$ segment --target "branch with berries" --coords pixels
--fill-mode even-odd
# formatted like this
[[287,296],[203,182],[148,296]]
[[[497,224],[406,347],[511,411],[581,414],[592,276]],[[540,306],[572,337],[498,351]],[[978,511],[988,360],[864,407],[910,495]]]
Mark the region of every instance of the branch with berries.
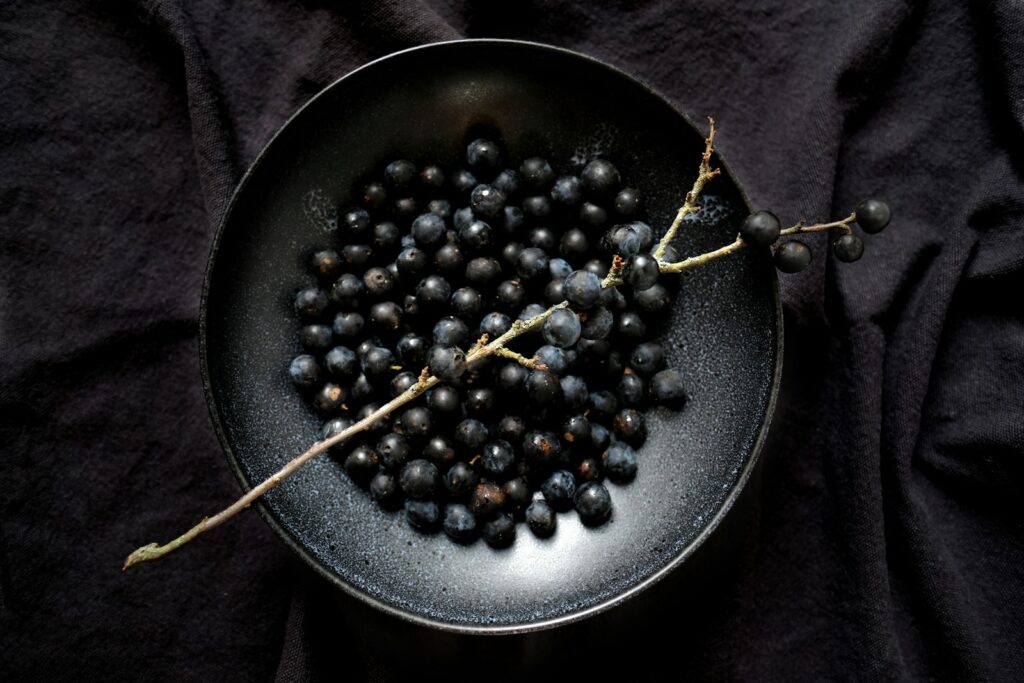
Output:
[[[660,279],[729,255],[745,248],[773,249],[776,267],[785,274],[801,271],[811,262],[811,248],[802,240],[788,238],[816,233],[841,233],[831,247],[837,259],[843,262],[857,261],[864,252],[863,240],[852,231],[856,222],[865,233],[874,234],[885,228],[890,219],[890,208],[883,202],[872,198],[861,202],[851,214],[837,221],[807,225],[801,222],[784,230],[778,218],[769,211],[758,211],[746,217],[734,242],[705,253],[680,259],[673,243],[687,216],[701,211],[700,197],[706,183],[720,174],[720,169],[711,166],[716,131],[713,119],[709,119],[709,131],[696,178],[676,216],[656,245],[653,229],[641,222],[617,226],[606,237],[615,255],[608,273],[603,278],[589,270],[575,270],[565,278],[562,288],[564,300],[535,315],[513,322],[502,334],[483,334],[466,352],[454,345],[434,345],[427,355],[427,364],[412,385],[371,413],[308,448],[217,515],[206,517],[179,537],[163,545],[152,543],[139,548],[127,557],[123,569],[160,558],[235,516],[282,482],[315,457],[365,431],[444,381],[456,380],[483,359],[496,356],[511,360],[533,371],[546,370],[543,358],[525,356],[509,348],[511,341],[538,329],[549,343],[564,349],[581,339],[581,317],[596,309],[607,294],[624,285],[632,288],[637,301],[669,298]],[[668,404],[684,395],[681,381],[677,372],[669,370],[655,374],[650,389],[655,398]]]

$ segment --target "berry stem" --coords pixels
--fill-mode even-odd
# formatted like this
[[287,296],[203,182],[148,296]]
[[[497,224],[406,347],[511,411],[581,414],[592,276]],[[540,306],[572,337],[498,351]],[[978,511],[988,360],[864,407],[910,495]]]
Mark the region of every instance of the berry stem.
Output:
[[698,176],[695,180],[691,189],[687,194],[683,205],[679,208],[673,221],[653,253],[656,259],[661,261],[669,244],[675,239],[685,217],[690,214],[699,211],[698,198],[706,182],[721,173],[721,168],[711,168],[709,162],[714,150],[715,124],[713,117],[708,117],[709,127],[709,133],[705,141],[705,148],[699,168]]
[[[702,265],[716,259],[733,253],[748,246],[738,235],[735,241],[710,252],[687,258],[674,263],[667,263],[659,260],[659,269],[664,273],[678,273],[688,269]],[[855,220],[856,216],[855,211],[845,218],[834,222],[809,225],[804,225],[802,221],[791,227],[785,229],[780,232],[780,237],[801,234],[824,232],[834,229],[840,229],[847,233],[851,232],[850,226]]]

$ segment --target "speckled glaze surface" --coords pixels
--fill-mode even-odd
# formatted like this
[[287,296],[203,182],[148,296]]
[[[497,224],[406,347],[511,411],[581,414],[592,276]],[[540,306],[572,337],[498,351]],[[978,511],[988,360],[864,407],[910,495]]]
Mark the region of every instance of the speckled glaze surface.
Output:
[[[272,140],[239,186],[213,247],[203,300],[201,334],[204,380],[213,419],[230,463],[246,489],[259,482],[317,439],[320,422],[290,385],[286,368],[299,347],[291,303],[296,290],[310,282],[305,262],[313,250],[331,243],[331,206],[350,204],[369,174],[399,156],[456,167],[472,131],[498,132],[511,159],[541,153],[562,169],[597,153],[606,154],[644,195],[652,225],[664,230],[693,179],[702,146],[702,134],[661,97],[626,75],[590,58],[560,49],[520,42],[485,40],[436,44],[398,53],[372,63],[334,83],[301,109]],[[600,611],[638,592],[688,558],[717,523],[746,480],[767,429],[781,368],[781,320],[775,276],[768,253],[743,252],[684,274],[663,342],[689,390],[689,403],[680,413],[659,409],[648,412],[650,438],[641,449],[638,479],[626,486],[610,485],[615,509],[611,522],[595,530],[582,527],[573,513],[559,515],[558,533],[546,541],[533,537],[522,524],[513,547],[496,552],[481,542],[464,548],[441,535],[423,536],[407,526],[401,513],[382,512],[332,459],[323,455],[263,499],[256,507],[289,545],[336,586],[394,615],[430,626],[465,632],[509,633],[555,626]],[[731,241],[749,208],[729,172],[707,186],[713,209],[684,228],[678,242],[683,254],[699,253]]]

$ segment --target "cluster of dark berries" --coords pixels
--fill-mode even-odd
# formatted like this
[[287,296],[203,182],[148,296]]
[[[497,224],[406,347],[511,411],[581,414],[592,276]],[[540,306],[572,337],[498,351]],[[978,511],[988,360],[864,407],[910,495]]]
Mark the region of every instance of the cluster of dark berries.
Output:
[[[295,302],[304,352],[291,362],[290,377],[325,421],[324,439],[375,413],[383,403],[417,385],[423,367],[442,380],[415,403],[380,419],[371,429],[341,444],[335,453],[348,475],[385,508],[402,509],[413,528],[428,532],[441,528],[458,543],[481,537],[497,548],[513,542],[519,519],[540,537],[554,533],[557,512],[574,509],[588,526],[606,522],[613,506],[604,482],[627,483],[636,476],[637,452],[646,437],[644,410],[655,402],[679,408],[685,399],[680,373],[666,367],[664,349],[653,341],[673,289],[651,254],[656,234],[645,222],[638,191],[625,186],[614,164],[599,158],[560,176],[544,158],[527,158],[518,165],[506,164],[497,144],[480,138],[468,145],[465,168],[451,170],[399,160],[386,165],[383,180],[365,185],[362,205],[339,214],[335,246],[311,256],[317,284],[297,293]],[[510,341],[508,348],[533,364],[493,355],[467,364],[467,352],[484,333],[493,341],[516,322],[532,319],[565,300],[569,305],[548,314],[541,326]],[[616,254],[623,257],[622,287],[601,287]]]
[[[782,228],[779,219],[771,212],[762,210],[750,214],[742,224],[740,235],[747,244],[756,247],[767,247],[779,241]],[[774,254],[774,261],[778,270],[784,273],[794,273],[802,271],[810,264],[812,256],[811,248],[804,242],[797,239],[789,239],[777,245]],[[859,203],[855,210],[855,221],[866,234],[877,234],[886,228],[891,218],[891,210],[885,202],[877,199],[867,199]],[[848,229],[832,243],[834,254],[839,261],[847,263],[858,261],[862,256],[864,251],[864,241]]]

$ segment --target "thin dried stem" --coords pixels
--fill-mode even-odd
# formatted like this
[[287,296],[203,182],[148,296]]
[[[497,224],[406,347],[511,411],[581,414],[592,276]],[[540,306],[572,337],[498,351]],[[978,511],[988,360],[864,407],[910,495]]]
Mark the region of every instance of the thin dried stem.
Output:
[[[735,241],[716,250],[692,257],[673,263],[659,262],[659,267],[662,273],[676,273],[705,264],[711,261],[733,253],[748,246],[738,235]],[[780,237],[809,233],[826,232],[833,229],[840,229],[847,233],[851,231],[850,225],[855,221],[856,216],[855,211],[845,218],[837,221],[806,226],[801,222],[780,232]]]
[[549,368],[536,357],[528,358],[519,353],[505,347],[495,350],[495,355],[512,360],[529,369],[546,371]]
[[705,148],[699,168],[698,176],[695,180],[691,189],[686,195],[684,203],[678,210],[674,220],[660,241],[654,252],[654,257],[660,261],[663,257],[668,246],[675,238],[686,216],[699,210],[698,199],[707,181],[720,174],[721,168],[711,168],[709,162],[714,150],[715,123],[713,118],[708,117],[709,127],[709,133],[705,141]]

